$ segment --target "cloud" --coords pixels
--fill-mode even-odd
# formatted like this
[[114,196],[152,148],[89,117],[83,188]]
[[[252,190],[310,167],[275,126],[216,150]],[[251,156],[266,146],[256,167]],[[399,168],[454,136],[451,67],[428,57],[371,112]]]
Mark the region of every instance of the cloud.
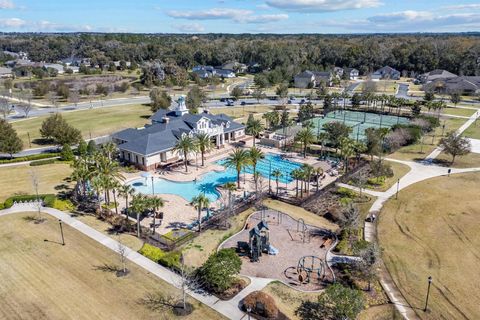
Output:
[[352,31],[357,32],[458,32],[476,30],[480,27],[480,14],[476,13],[460,13],[443,15],[420,11],[407,10],[407,11],[389,13],[377,15],[364,19],[349,20],[345,21],[331,20],[318,21],[316,24],[325,28],[339,29],[350,32]]
[[193,23],[191,24],[184,24],[175,26],[175,30],[176,29],[179,31],[187,33],[197,33],[204,32],[205,30],[205,28],[201,25],[197,23]]
[[10,0],[0,0],[0,9],[11,9],[15,8],[15,7],[14,3]]
[[458,4],[460,5],[455,5],[443,6],[442,9],[452,10],[456,10],[473,9],[480,9],[480,4]]
[[178,19],[199,20],[232,20],[236,22],[243,23],[266,23],[289,19],[287,14],[274,14],[254,15],[254,12],[250,10],[226,8],[213,8],[211,9],[202,10],[194,11],[171,11],[167,12],[170,17]]
[[17,18],[7,18],[5,19],[0,19],[0,27],[7,28],[18,28],[23,27],[28,24],[27,23],[27,22],[21,19]]
[[303,12],[324,12],[357,9],[377,7],[383,4],[378,0],[267,0],[266,3],[268,6],[276,8],[290,11]]

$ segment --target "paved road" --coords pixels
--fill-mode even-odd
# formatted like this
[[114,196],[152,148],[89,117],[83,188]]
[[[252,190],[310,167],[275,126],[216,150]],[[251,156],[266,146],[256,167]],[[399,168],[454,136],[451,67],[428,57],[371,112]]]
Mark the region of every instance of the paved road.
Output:
[[[271,279],[255,278],[251,278],[251,283],[232,299],[228,301],[223,301],[209,294],[189,291],[189,295],[218,312],[229,319],[238,320],[245,318],[247,316],[239,308],[240,301],[247,295],[252,292],[257,290],[261,290],[272,281]],[[41,211],[61,220],[66,224],[113,251],[117,252],[122,245],[115,240],[94,229],[64,212],[51,208],[41,207]],[[125,246],[127,259],[154,275],[175,287],[180,288],[181,284],[181,280],[180,276],[166,268],[154,262],[135,251]],[[6,215],[17,213],[33,211],[34,212],[38,211],[38,206],[34,204],[17,204],[11,208],[0,211],[0,217]],[[68,231],[66,231],[65,238],[68,247]]]

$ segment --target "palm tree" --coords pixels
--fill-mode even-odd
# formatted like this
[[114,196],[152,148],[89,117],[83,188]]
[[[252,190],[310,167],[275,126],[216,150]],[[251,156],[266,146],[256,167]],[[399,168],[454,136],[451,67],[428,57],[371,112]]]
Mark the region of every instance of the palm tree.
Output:
[[177,153],[178,154],[183,156],[185,168],[186,172],[188,172],[188,154],[192,152],[196,151],[196,144],[193,138],[186,134],[182,134],[182,135],[178,140],[173,149],[173,151]]
[[164,206],[164,201],[162,198],[155,196],[148,199],[148,203],[151,208],[153,212],[153,230],[152,234],[154,235],[155,234],[156,222],[156,216],[158,212],[159,209]]
[[120,171],[120,167],[118,162],[112,160],[106,155],[98,153],[94,157],[94,162],[96,166],[92,171],[92,175],[98,177],[102,181],[104,185],[104,189],[106,196],[107,203],[111,202],[110,201],[109,196],[110,186],[114,180],[121,181],[125,179]]
[[198,231],[201,232],[201,212],[203,209],[204,208],[208,208],[209,204],[210,206],[210,201],[208,197],[206,197],[204,193],[202,193],[197,196],[193,198],[191,204],[195,206],[197,208],[198,212]]
[[282,172],[278,169],[275,169],[272,173],[272,177],[274,177],[276,181],[276,194],[278,197],[279,189],[279,178],[283,176]]
[[308,128],[304,128],[297,133],[295,137],[295,140],[299,142],[303,145],[303,154],[306,159],[306,157],[307,149],[309,145],[315,141],[315,136],[313,131],[311,128],[307,127]]
[[140,228],[140,216],[145,210],[147,208],[148,202],[145,196],[141,194],[137,194],[139,195],[134,195],[131,202],[131,207],[132,211],[136,213],[137,227],[137,236],[139,239],[141,235]]
[[200,151],[201,155],[202,167],[204,166],[204,157],[205,153],[208,153],[213,147],[213,145],[210,136],[206,133],[198,133],[195,137],[196,148]]
[[246,131],[246,133],[253,136],[253,146],[257,145],[256,144],[256,138],[264,129],[264,127],[259,119],[254,119],[254,120],[247,124]]
[[294,180],[295,178],[296,184],[296,198],[298,198],[298,185],[299,181],[303,176],[303,174],[301,170],[299,169],[294,169],[293,171],[292,169],[291,176]]
[[302,171],[304,176],[305,182],[305,190],[307,193],[307,195],[310,191],[310,186],[311,176],[312,176],[314,172],[314,168],[310,165],[306,164],[303,164],[301,168]]
[[236,184],[233,182],[228,182],[223,185],[223,186],[228,192],[228,194],[229,208],[231,214],[232,206],[232,192],[236,190],[237,188]]
[[112,142],[108,142],[102,146],[102,153],[106,156],[111,160],[114,160],[116,156],[118,151],[117,146],[116,144]]
[[115,212],[117,216],[118,214],[118,204],[116,196],[118,190],[121,185],[120,184],[117,180],[111,180],[109,186],[111,191],[112,191],[115,208]]
[[256,148],[255,146],[251,148],[248,153],[253,170],[253,174],[255,175],[258,162],[265,157],[264,153],[260,150],[262,149]]
[[[118,189],[118,194],[123,197],[125,198],[125,211],[127,214],[128,208],[128,200],[129,196],[133,196],[135,191],[133,187],[131,185],[125,184],[123,185],[121,185]],[[127,215],[128,217],[128,214]]]
[[240,188],[240,177],[241,171],[247,167],[250,163],[250,159],[249,152],[245,150],[238,148],[236,148],[229,156],[225,161],[225,165],[230,168],[234,168],[237,172],[237,187]]
[[355,153],[355,141],[349,138],[345,137],[340,142],[340,148],[341,154],[344,160],[345,173],[346,172],[348,172],[348,162],[349,158],[353,156]]

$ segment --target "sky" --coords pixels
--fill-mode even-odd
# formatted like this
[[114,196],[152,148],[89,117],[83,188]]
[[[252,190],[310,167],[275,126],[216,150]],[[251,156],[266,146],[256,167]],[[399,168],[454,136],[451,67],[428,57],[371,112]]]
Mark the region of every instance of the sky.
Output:
[[289,0],[99,0],[0,0],[0,31],[7,32],[123,32],[146,33],[332,33],[376,33],[409,32],[457,32],[480,31],[480,1],[466,0]]

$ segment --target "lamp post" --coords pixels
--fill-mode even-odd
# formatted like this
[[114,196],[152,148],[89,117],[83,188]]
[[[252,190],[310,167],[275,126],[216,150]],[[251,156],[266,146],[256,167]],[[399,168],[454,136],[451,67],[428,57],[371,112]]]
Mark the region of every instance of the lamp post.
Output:
[[272,163],[271,165],[271,160],[269,160],[269,193],[271,193],[271,167]]
[[428,279],[428,286],[426,298],[424,310],[422,311],[426,312],[428,307],[428,303],[430,290],[430,288],[433,278],[432,280],[432,276],[429,276]]
[[62,220],[59,219],[59,223],[61,234],[62,241],[62,245],[65,245],[64,236],[63,231]]
[[155,195],[154,184],[154,176],[151,176],[152,188],[152,195]]
[[395,199],[398,199],[399,187],[400,179],[398,179],[397,182],[397,187]]

